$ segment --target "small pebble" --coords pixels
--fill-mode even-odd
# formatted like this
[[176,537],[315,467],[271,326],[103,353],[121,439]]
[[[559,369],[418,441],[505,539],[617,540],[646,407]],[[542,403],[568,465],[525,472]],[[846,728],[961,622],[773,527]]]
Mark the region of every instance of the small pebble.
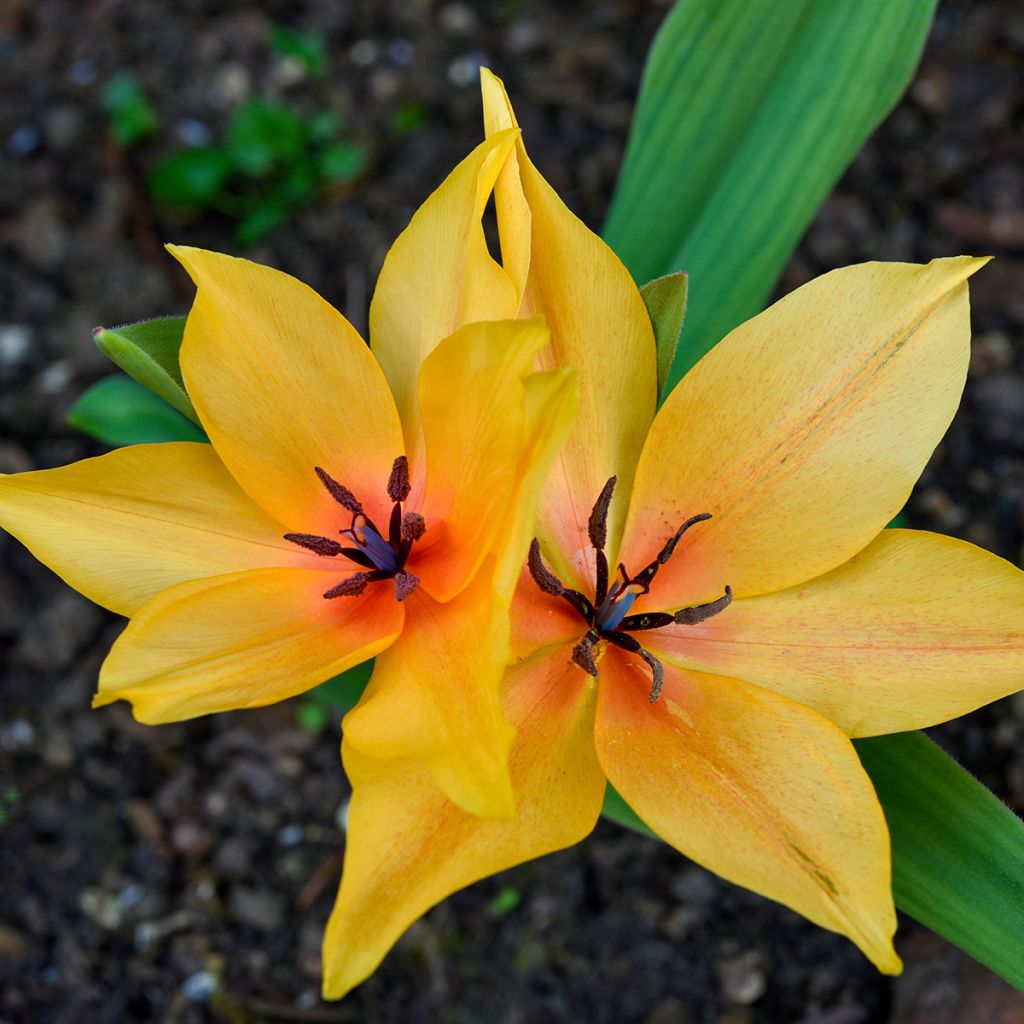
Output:
[[10,154],[18,159],[26,157],[36,150],[40,142],[40,134],[37,128],[31,125],[23,125],[15,130],[8,138],[7,149]]
[[371,65],[376,60],[378,51],[377,45],[374,41],[367,39],[363,39],[355,42],[349,49],[349,56],[353,63],[359,66],[365,67]]
[[198,1003],[205,1003],[214,995],[218,986],[216,978],[209,971],[200,971],[193,974],[186,979],[182,988],[183,993],[190,1001]]

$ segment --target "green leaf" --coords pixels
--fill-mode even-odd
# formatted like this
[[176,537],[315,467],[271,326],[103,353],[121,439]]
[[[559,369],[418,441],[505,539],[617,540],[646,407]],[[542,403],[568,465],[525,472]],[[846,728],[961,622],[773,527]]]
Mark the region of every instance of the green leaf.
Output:
[[417,100],[407,100],[396,109],[391,120],[392,129],[396,134],[405,136],[413,134],[419,130],[425,123],[428,117],[428,109],[423,103]]
[[[892,838],[894,897],[900,909],[969,953],[1016,987],[1024,992],[1024,823],[983,786],[921,732],[911,732],[855,741],[855,746],[882,802]],[[606,817],[636,832],[657,838],[612,786],[608,786],[603,812]]]
[[357,704],[372,674],[375,661],[371,659],[330,679],[311,690],[307,696],[322,706],[341,716]]
[[895,898],[900,909],[951,941],[1024,992],[1024,824],[989,791],[920,732],[912,732],[854,742],[884,807],[892,839]]
[[159,163],[150,174],[148,180],[150,192],[158,202],[171,206],[194,207],[206,207],[214,201],[222,190],[231,173],[231,163],[225,151],[217,147],[202,147],[194,149],[186,149],[171,155]]
[[268,204],[255,209],[240,221],[235,230],[235,239],[239,246],[248,248],[255,244],[276,228],[287,218],[287,207],[276,204]]
[[113,329],[97,328],[93,336],[96,344],[120,369],[199,426],[199,420],[191,401],[186,393],[179,364],[179,355],[186,318],[182,316],[170,316],[121,326]]
[[692,289],[685,333],[670,378],[670,386],[729,330],[761,309],[788,258],[829,191],[867,138],[900,96],[919,58],[936,0],[860,0],[854,4],[825,0],[718,0],[678,0],[657,35],[645,68],[624,164],[605,228],[605,237],[640,282],[681,268],[689,272]]
[[654,329],[657,354],[657,376],[659,397],[663,398],[667,393],[668,374],[673,361],[685,318],[687,299],[687,274],[681,271],[651,280],[639,290],[643,298]]
[[270,30],[270,46],[280,55],[296,59],[314,76],[321,76],[327,72],[327,55],[325,38],[317,32],[300,32],[275,24]]
[[353,180],[364,170],[368,162],[368,154],[365,146],[356,142],[337,142],[326,148],[318,157],[317,168],[321,179],[328,182],[341,183]]
[[306,126],[303,120],[286,105],[254,99],[240,107],[233,118],[228,130],[227,153],[233,167],[254,177],[264,177],[276,164],[286,162],[302,152],[306,141]]
[[101,96],[101,103],[108,118],[112,132],[120,144],[127,148],[156,132],[158,125],[158,116],[135,77],[130,72],[119,72],[112,76],[104,85]]
[[206,437],[201,430],[161,399],[130,378],[115,374],[100,381],[94,385],[74,403],[68,414],[68,423],[112,447],[141,443],[177,441],[205,441]]

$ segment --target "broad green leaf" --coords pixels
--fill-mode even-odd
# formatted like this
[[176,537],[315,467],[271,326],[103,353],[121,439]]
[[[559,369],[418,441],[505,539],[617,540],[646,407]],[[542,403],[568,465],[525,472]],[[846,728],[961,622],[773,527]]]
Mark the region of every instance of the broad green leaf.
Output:
[[657,376],[659,397],[664,397],[667,392],[668,374],[673,361],[685,317],[687,300],[687,276],[685,272],[676,272],[650,281],[639,290],[643,298],[654,329],[657,354]]
[[179,355],[185,323],[184,316],[170,316],[112,328],[97,328],[94,334],[94,342],[114,363],[131,377],[199,426],[199,419],[185,390],[179,364]]
[[231,173],[231,163],[225,151],[216,146],[182,150],[168,157],[158,164],[149,175],[148,181],[150,192],[157,201],[165,205],[187,207],[204,207],[209,205],[219,196]]
[[919,731],[856,741],[857,750],[875,785],[889,824],[893,848],[894,892],[899,908],[958,946],[1024,992],[1024,823],[975,779]]
[[[855,741],[857,752],[872,779],[886,815],[892,840],[894,894],[897,907],[968,953],[1024,992],[1024,823],[983,786],[921,732],[912,732]],[[657,838],[612,786],[608,786],[603,812],[608,818],[636,832]]]
[[260,206],[244,217],[238,224],[235,230],[235,239],[239,246],[248,248],[254,245],[280,225],[287,217],[287,207],[277,204],[269,204]]
[[313,76],[321,76],[326,72],[327,66],[326,40],[322,34],[314,32],[300,32],[275,24],[270,31],[270,45],[280,55],[297,59]]
[[240,107],[233,118],[228,131],[227,153],[234,167],[247,174],[257,177],[265,176],[276,164],[290,160],[303,150],[306,140],[306,127],[304,121],[286,105],[260,100],[253,100]]
[[318,173],[324,181],[339,183],[347,182],[357,177],[366,167],[368,160],[367,148],[358,142],[341,142],[330,145],[319,156],[317,162]]
[[141,443],[175,441],[206,441],[205,434],[197,427],[165,402],[128,377],[116,375],[100,380],[75,402],[68,414],[68,423],[112,447]]
[[624,164],[605,228],[605,236],[639,282],[679,269],[689,271],[691,290],[686,328],[669,382],[670,386],[729,330],[761,309],[793,249],[835,182],[869,135],[899,98],[919,58],[936,0],[859,0],[855,4],[828,0],[679,0],[657,34],[645,69]]
[[154,134],[158,126],[158,116],[134,75],[126,71],[115,73],[104,85],[101,96],[102,105],[107,115],[114,136],[122,146],[129,147]]

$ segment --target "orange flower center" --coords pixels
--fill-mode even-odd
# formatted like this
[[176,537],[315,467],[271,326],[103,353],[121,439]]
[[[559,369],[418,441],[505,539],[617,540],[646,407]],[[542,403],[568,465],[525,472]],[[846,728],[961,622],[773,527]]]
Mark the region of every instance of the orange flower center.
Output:
[[414,544],[426,531],[425,521],[420,514],[402,510],[411,489],[407,457],[399,456],[394,461],[387,485],[387,493],[393,503],[386,540],[383,534],[365,513],[361,504],[352,492],[319,467],[315,467],[316,474],[332,498],[352,515],[349,528],[338,531],[350,544],[345,545],[329,537],[314,534],[290,533],[284,535],[285,539],[324,557],[344,556],[365,569],[346,578],[324,593],[326,599],[358,595],[364,592],[368,584],[387,579],[393,580],[396,600],[404,601],[420,583],[419,578],[405,570],[405,565]]
[[671,624],[694,625],[722,612],[732,602],[732,589],[726,585],[724,596],[712,602],[671,612],[653,612],[631,615],[630,611],[638,596],[648,593],[658,570],[671,559],[682,537],[692,526],[712,518],[708,512],[688,518],[665,543],[656,558],[635,576],[630,576],[624,565],[619,563],[614,580],[609,580],[609,564],[605,550],[607,539],[607,519],[616,481],[614,475],[606,483],[593,508],[588,523],[588,536],[596,554],[596,576],[593,601],[578,591],[567,587],[544,565],[538,541],[534,537],[528,556],[528,569],[541,591],[566,600],[587,624],[587,631],[573,649],[572,661],[596,678],[598,672],[595,649],[601,641],[606,641],[641,657],[651,668],[653,678],[650,699],[652,703],[657,700],[664,683],[664,669],[659,660],[642,646],[632,632],[662,628]]

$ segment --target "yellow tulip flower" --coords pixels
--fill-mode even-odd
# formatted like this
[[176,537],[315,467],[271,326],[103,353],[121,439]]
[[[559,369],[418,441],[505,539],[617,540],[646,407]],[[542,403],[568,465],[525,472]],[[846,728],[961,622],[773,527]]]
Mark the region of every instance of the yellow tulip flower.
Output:
[[[342,754],[354,787],[343,881],[325,941],[325,996],[338,998],[368,975],[407,926],[441,898],[477,879],[581,840],[594,828],[609,779],[649,827],[687,856],[728,879],[787,905],[825,928],[848,935],[882,972],[897,973],[889,839],[883,812],[850,739],[925,727],[971,710],[1024,686],[1024,572],[962,541],[923,532],[883,529],[901,507],[955,412],[966,377],[970,337],[967,280],[986,261],[964,257],[917,265],[873,263],[832,272],[802,287],[727,336],[683,379],[656,413],[656,348],[638,289],[614,255],[563,206],[517,142],[497,181],[496,200],[503,264],[517,288],[520,315],[544,315],[552,333],[541,364],[579,368],[578,419],[543,492],[537,532],[513,605],[514,664],[504,679],[504,702],[517,731],[511,755],[516,818],[489,822],[460,811],[417,763],[373,760],[348,743]],[[485,121],[492,140],[516,123],[501,82],[484,73]]]
[[198,249],[170,247],[198,286],[181,348],[183,381],[212,443],[140,444],[67,467],[0,477],[0,523],[85,596],[131,620],[103,664],[95,705],[127,699],[140,722],[157,723],[288,699],[376,655],[372,684],[346,722],[346,740],[368,757],[414,756],[458,806],[478,815],[510,815],[514,809],[507,763],[513,733],[501,705],[500,681],[509,657],[509,602],[531,532],[537,493],[574,413],[573,370],[535,371],[534,359],[549,339],[543,321],[519,319],[515,285],[487,253],[480,215],[518,134],[507,130],[479,146],[425,203],[396,242],[382,270],[371,308],[372,352],[345,318],[308,287],[277,270]]

